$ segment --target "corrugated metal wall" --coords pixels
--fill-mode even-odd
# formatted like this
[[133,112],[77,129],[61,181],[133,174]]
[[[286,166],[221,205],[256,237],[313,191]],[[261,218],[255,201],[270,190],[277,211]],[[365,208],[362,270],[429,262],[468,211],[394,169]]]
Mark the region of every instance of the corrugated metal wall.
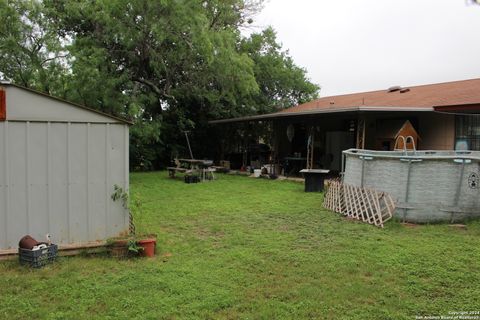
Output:
[[112,237],[128,230],[128,213],[122,206],[121,201],[113,202],[111,196],[115,183],[127,190],[129,185],[128,168],[128,124],[92,123],[37,122],[8,121],[0,123],[0,250],[17,248],[19,239],[28,233],[38,240],[44,240],[45,234],[50,233],[57,244],[83,244]]

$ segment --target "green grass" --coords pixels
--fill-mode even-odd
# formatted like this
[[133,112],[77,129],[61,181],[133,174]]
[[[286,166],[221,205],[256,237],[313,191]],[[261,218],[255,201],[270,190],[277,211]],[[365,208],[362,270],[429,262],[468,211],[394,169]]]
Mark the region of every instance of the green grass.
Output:
[[18,266],[16,261],[0,262],[0,319],[203,319],[208,318],[233,319],[414,319],[415,315],[448,315],[448,311],[480,311],[480,223],[469,222],[465,231],[442,225],[430,225],[408,228],[396,222],[388,222],[385,229],[347,220],[334,213],[322,210],[322,194],[303,193],[303,185],[294,182],[261,180],[235,176],[220,175],[217,181],[198,184],[186,184],[181,181],[168,179],[165,173],[131,174],[131,190],[134,197],[143,199],[144,213],[136,217],[140,232],[159,234],[158,255],[152,259],[113,260],[105,256],[85,256],[62,258],[56,263],[41,270],[32,270]]

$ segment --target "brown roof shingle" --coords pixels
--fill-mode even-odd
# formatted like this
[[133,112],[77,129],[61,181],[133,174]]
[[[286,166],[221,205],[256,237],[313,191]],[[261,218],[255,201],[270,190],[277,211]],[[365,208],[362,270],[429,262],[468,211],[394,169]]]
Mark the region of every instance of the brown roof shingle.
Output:
[[382,90],[341,95],[325,97],[280,111],[282,113],[292,113],[316,111],[325,111],[345,108],[360,107],[411,108],[429,108],[445,106],[465,105],[472,104],[480,104],[480,78],[474,79],[450,82],[409,87],[409,91],[402,93],[400,91],[388,92],[387,88]]

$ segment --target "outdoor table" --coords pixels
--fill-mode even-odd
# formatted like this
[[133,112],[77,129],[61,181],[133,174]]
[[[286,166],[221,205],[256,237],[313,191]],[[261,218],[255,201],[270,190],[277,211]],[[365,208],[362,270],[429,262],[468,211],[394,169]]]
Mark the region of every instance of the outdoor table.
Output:
[[210,160],[192,159],[177,159],[182,163],[184,163],[193,166],[198,166],[202,165],[207,162],[210,162]]
[[323,191],[324,185],[324,181],[326,177],[326,176],[330,171],[331,170],[319,169],[303,169],[299,172],[304,175],[305,179],[305,192],[319,192]]
[[206,180],[206,176],[207,172],[212,172],[212,176],[213,176],[213,172],[208,168],[213,164],[212,160],[191,159],[178,159],[179,162],[186,165],[188,169],[189,169],[193,172],[196,172],[201,173],[202,181]]

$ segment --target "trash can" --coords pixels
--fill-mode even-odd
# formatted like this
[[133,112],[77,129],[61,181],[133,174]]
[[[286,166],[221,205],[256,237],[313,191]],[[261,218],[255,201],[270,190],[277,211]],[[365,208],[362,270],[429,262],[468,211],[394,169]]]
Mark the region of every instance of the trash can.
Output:
[[317,169],[303,169],[299,172],[302,173],[305,179],[305,192],[322,192],[324,187],[324,181],[330,171],[331,170]]

